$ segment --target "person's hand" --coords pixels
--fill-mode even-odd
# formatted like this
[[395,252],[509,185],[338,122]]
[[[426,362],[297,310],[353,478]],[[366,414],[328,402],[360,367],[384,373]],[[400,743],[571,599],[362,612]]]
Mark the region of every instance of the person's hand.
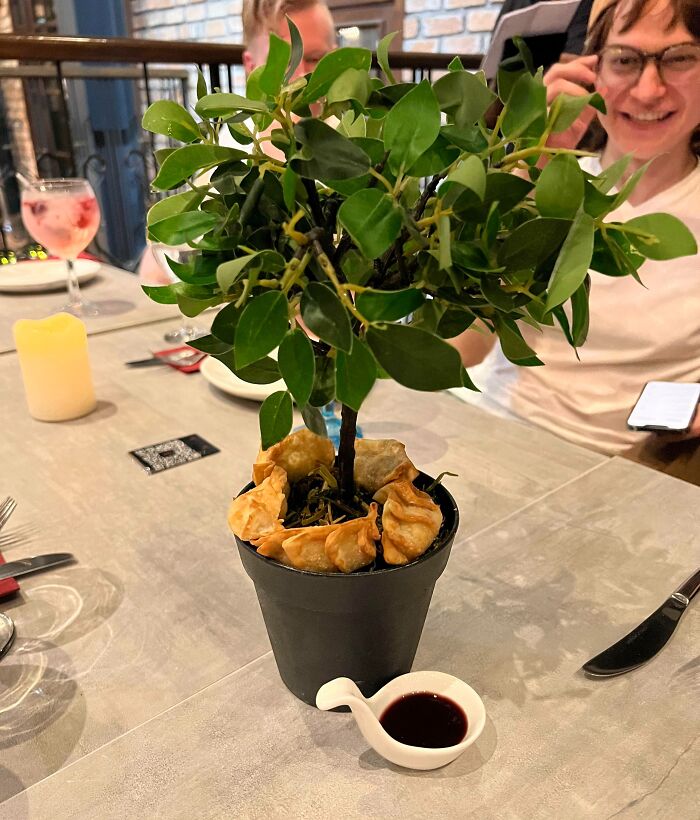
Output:
[[[547,104],[551,105],[558,95],[563,93],[573,96],[583,96],[589,94],[595,85],[597,76],[596,69],[598,58],[597,54],[577,58],[567,62],[560,62],[553,65],[545,74],[543,79],[547,90]],[[581,114],[569,129],[560,133],[552,135],[546,144],[551,147],[572,149],[576,147],[582,138],[597,112],[589,105],[584,108]]]

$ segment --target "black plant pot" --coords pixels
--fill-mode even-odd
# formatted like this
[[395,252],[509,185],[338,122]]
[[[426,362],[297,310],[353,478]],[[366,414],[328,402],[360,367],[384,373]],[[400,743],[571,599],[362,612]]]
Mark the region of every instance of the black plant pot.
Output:
[[[455,499],[439,484],[432,495],[443,511],[444,521],[437,544],[421,557],[408,565],[349,575],[316,573],[290,568],[258,554],[253,546],[236,538],[243,566],[253,582],[281,678],[290,691],[307,704],[314,705],[317,691],[326,682],[340,676],[348,677],[355,681],[365,696],[370,696],[394,677],[409,672],[415,656],[435,584],[446,565],[459,521]],[[424,488],[433,481],[422,473],[415,483]]]

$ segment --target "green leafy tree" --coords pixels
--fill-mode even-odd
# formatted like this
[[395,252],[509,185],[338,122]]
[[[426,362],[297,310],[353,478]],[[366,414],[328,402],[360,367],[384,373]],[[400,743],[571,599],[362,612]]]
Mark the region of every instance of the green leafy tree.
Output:
[[[198,252],[188,264],[169,262],[180,282],[169,286],[143,288],[154,301],[177,305],[188,318],[221,304],[210,334],[192,344],[220,360],[242,380],[260,384],[283,379],[287,389],[270,395],[259,411],[262,445],[266,448],[290,433],[294,400],[310,430],[324,432],[320,407],[337,398],[343,408],[338,465],[341,491],[351,497],[356,416],[377,378],[391,378],[411,389],[426,391],[473,385],[456,349],[447,342],[479,319],[497,336],[506,357],[519,366],[542,365],[521,334],[521,322],[536,327],[558,323],[574,348],[584,343],[588,327],[589,269],[611,276],[633,275],[646,258],[665,259],[697,252],[693,237],[677,219],[661,213],[622,223],[605,220],[629,195],[642,173],[632,174],[618,192],[612,190],[625,175],[627,161],[616,163],[596,178],[580,169],[576,151],[547,148],[549,135],[566,130],[587,104],[602,109],[600,96],[558,97],[548,109],[541,71],[500,71],[497,98],[480,73],[466,72],[457,58],[436,82],[404,83],[395,80],[388,63],[389,36],[380,43],[377,56],[387,82],[372,74],[370,50],[344,47],[325,56],[311,75],[291,81],[303,51],[298,31],[290,21],[291,45],[272,33],[268,61],[248,78],[246,98],[232,93],[208,93],[200,77],[195,117],[170,100],[153,103],[144,116],[143,127],[185,144],[158,152],[159,171],[152,186],[159,191],[179,191],[157,203],[147,215],[150,239],[172,245],[187,243]],[[486,126],[485,115],[499,99],[502,106],[493,129]],[[222,128],[228,130],[241,149],[217,145]],[[268,140],[283,153],[284,159],[270,158],[265,151]],[[550,158],[541,172],[536,165],[542,156]],[[321,103],[320,115],[312,116],[310,106]]]

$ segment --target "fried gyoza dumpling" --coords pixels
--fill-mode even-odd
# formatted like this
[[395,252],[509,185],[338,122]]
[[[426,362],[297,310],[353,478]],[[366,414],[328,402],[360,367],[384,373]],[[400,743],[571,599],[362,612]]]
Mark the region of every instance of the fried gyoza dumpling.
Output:
[[340,525],[322,525],[278,530],[265,537],[256,540],[259,554],[275,559],[284,564],[298,569],[319,572],[337,572],[337,568],[327,556],[325,550],[326,538]]
[[382,539],[383,552],[386,563],[396,565],[408,563],[423,554],[432,543],[440,529],[443,518],[441,510],[427,494],[417,489],[410,481],[400,480],[388,484],[375,493],[374,499],[383,504],[382,523],[383,528]]
[[354,479],[357,486],[373,494],[390,482],[404,479],[411,482],[418,476],[419,472],[407,456],[405,450],[405,445],[395,440],[379,440],[357,439],[355,443],[355,452]]
[[256,539],[282,528],[282,520],[286,514],[288,485],[286,473],[282,468],[273,465],[267,477],[257,486],[234,499],[231,503],[228,514],[228,524],[233,533],[243,540]]
[[315,435],[309,429],[304,428],[291,434],[276,444],[266,450],[261,450],[253,467],[253,479],[256,484],[260,484],[269,474],[273,465],[278,465],[285,470],[290,483],[294,483],[308,475],[321,464],[330,468],[333,464],[335,456],[332,442],[327,438]]
[[344,573],[351,573],[371,563],[376,557],[376,542],[380,536],[376,523],[378,505],[371,503],[369,512],[366,517],[350,520],[339,525],[326,539],[325,548],[326,554],[333,564]]

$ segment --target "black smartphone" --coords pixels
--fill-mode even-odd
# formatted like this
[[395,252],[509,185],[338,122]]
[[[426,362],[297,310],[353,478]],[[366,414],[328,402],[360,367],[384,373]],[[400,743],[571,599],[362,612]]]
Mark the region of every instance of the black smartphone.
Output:
[[686,432],[692,424],[700,399],[700,383],[690,383],[651,381],[646,384],[627,421],[627,425],[631,429],[642,431],[675,432]]

